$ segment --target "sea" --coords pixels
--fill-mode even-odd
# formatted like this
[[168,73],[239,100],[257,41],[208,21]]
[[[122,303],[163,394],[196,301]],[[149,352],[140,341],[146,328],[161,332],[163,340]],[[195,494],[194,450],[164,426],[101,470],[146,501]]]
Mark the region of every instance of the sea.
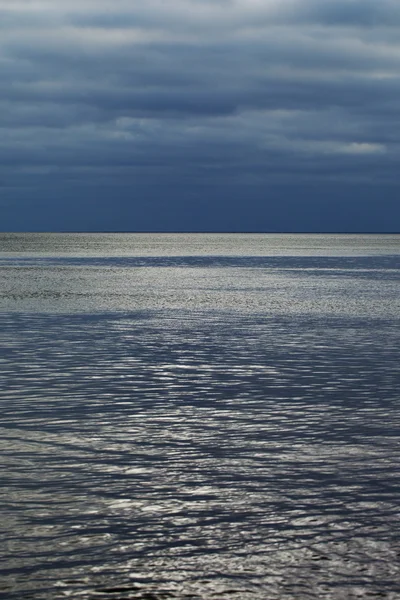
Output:
[[1,491],[0,598],[6,600],[162,600],[338,600],[400,597],[400,235],[246,234],[1,233],[0,240],[0,403]]

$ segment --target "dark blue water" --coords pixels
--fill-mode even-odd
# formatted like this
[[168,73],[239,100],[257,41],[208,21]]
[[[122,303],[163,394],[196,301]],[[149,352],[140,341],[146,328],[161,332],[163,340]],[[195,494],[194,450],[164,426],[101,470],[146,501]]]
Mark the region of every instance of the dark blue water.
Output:
[[3,536],[0,597],[7,599],[109,598],[290,599],[400,598],[399,462],[400,314],[400,236],[58,236],[0,235],[0,366],[0,412],[2,471],[1,505]]

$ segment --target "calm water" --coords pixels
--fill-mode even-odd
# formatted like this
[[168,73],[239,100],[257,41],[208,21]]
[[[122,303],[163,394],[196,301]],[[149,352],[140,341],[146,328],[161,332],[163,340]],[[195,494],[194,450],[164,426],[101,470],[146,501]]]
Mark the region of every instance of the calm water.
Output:
[[0,598],[16,600],[167,598],[217,600],[400,598],[399,462],[400,318],[400,236],[39,234],[0,234],[0,393],[2,480],[0,508],[2,527]]

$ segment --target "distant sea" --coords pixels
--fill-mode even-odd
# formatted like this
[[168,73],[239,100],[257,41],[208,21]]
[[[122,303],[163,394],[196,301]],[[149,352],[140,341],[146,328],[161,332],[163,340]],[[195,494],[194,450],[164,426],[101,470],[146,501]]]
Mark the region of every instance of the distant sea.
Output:
[[0,234],[0,397],[1,493],[0,598],[7,600],[111,599],[288,600],[375,598],[400,599],[400,235],[158,234],[4,234]]

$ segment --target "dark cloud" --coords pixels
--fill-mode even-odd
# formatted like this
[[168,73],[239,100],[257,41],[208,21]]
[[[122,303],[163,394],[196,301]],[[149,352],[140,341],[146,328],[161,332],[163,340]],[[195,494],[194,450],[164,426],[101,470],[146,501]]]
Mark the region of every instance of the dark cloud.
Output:
[[[365,0],[222,0],[218,2],[171,0],[128,1],[60,0],[56,3],[45,0],[0,0],[0,206],[4,207],[2,229],[26,228],[30,217],[34,228],[59,227],[64,216],[79,229],[89,222],[95,196],[101,199],[102,228],[126,229],[129,216],[136,215],[131,228],[148,228],[153,205],[164,215],[166,202],[177,223],[174,229],[193,227],[193,214],[203,228],[220,229],[224,214],[251,229],[251,214],[244,219],[247,197],[252,199],[255,224],[270,211],[270,228],[294,227],[279,207],[295,210],[287,196],[298,188],[298,229],[315,227],[315,201],[307,202],[307,194],[322,198],[328,188],[342,191],[328,194],[332,204],[347,196],[355,206],[367,208],[371,225],[385,222],[376,217],[383,206],[373,194],[365,205],[365,186],[384,186],[390,196],[395,194],[399,159],[400,85],[400,10],[398,2]],[[327,227],[332,225],[331,208],[321,201]],[[163,227],[154,219],[154,228],[170,228],[171,218],[165,218]],[[400,215],[389,201],[392,224]],[[210,207],[213,202],[219,207],[218,220]]]
[[381,25],[390,26],[399,26],[400,22],[400,7],[397,0],[378,2],[374,0],[347,0],[323,1],[313,0],[306,9],[304,14],[308,20],[325,24],[354,26],[358,27],[362,26],[373,27]]

